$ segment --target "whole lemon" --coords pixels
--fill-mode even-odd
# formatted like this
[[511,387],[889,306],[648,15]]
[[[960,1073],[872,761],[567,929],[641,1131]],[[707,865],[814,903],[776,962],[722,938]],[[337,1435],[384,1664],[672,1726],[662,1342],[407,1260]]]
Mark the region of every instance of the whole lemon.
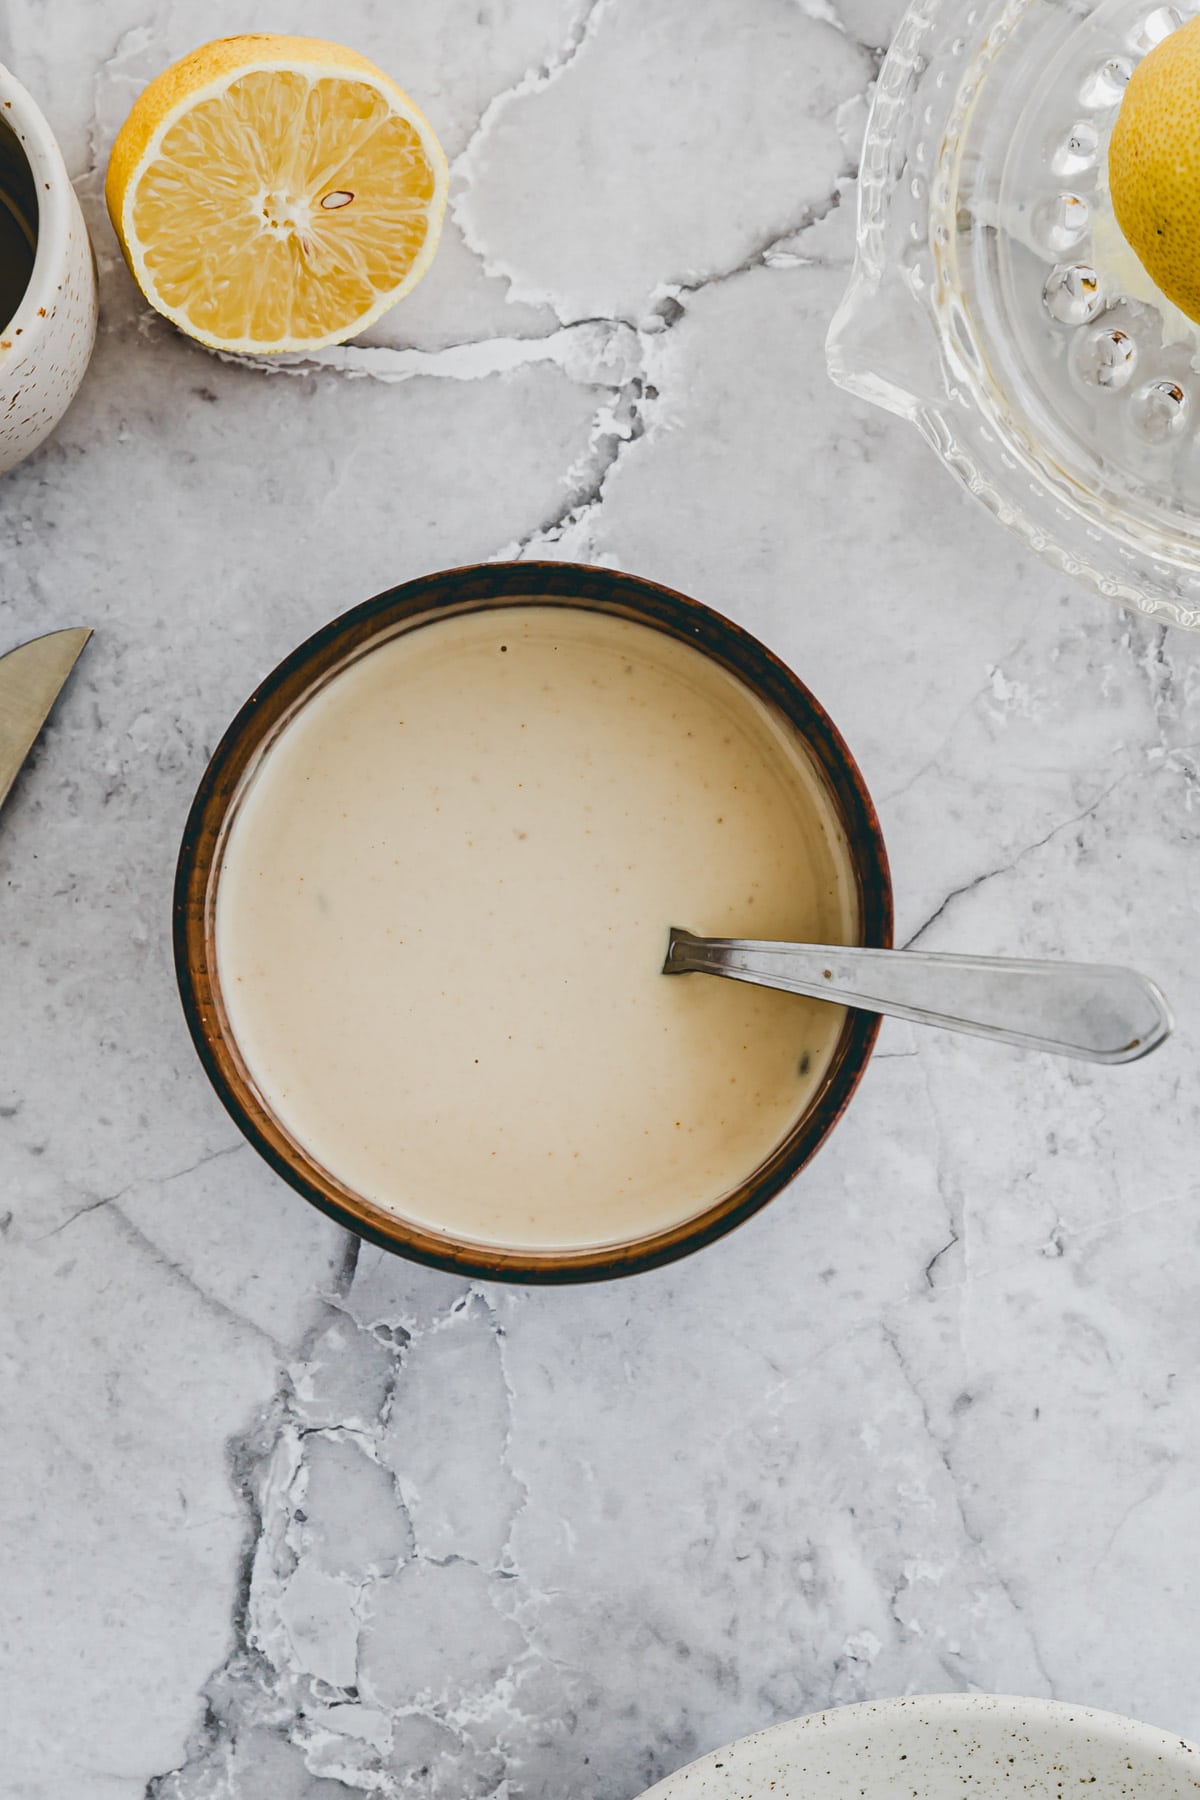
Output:
[[1127,87],[1111,139],[1108,163],[1112,202],[1118,225],[1149,275],[1163,293],[1192,319],[1200,323],[1200,16],[1171,34],[1150,52],[1135,71]]

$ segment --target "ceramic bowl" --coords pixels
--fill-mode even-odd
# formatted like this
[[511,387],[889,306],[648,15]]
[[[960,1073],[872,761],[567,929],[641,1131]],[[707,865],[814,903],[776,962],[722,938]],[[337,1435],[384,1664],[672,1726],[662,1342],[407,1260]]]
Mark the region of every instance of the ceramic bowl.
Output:
[[669,1261],[721,1236],[768,1202],[807,1164],[838,1120],[862,1076],[877,1035],[878,1020],[850,1011],[824,1081],[783,1142],[729,1194],[685,1223],[618,1245],[541,1252],[486,1246],[428,1231],[353,1192],[298,1144],[260,1095],[239,1051],[224,1005],[215,942],[215,914],[225,838],[241,795],[264,751],[310,696],[349,661],[396,635],[450,614],[540,603],[586,608],[635,620],[698,648],[738,678],[804,736],[844,829],[855,871],[862,942],[883,947],[891,944],[892,906],[887,859],[876,816],[858,769],[832,722],[804,685],[765,648],[722,616],[675,592],[608,570],[560,564],[488,564],[430,576],[379,596],[331,623],[287,657],[258,687],[226,732],[203,778],[184,831],[175,891],[174,934],[177,975],[188,1024],[204,1067],[235,1122],[275,1170],[313,1204],[368,1240],[419,1261],[485,1278],[551,1282],[615,1277]]
[[91,247],[80,207],[51,128],[24,87],[0,64],[0,187],[37,237],[33,265],[26,288],[12,317],[0,320],[0,474],[31,453],[56,426],[80,386],[94,347],[98,313],[95,271]]
[[1092,1794],[1104,1800],[1199,1800],[1200,1751],[1169,1733],[1104,1712],[1043,1700],[959,1694],[895,1699],[835,1709],[783,1724],[746,1738],[675,1773],[649,1791],[642,1800],[963,1800],[1063,1800],[1066,1795]]

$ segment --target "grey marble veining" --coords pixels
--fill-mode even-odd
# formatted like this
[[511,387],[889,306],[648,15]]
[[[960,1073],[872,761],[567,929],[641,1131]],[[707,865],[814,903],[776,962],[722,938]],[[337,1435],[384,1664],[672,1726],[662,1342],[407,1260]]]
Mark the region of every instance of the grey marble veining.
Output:
[[[345,0],[278,13],[180,0],[9,1],[0,51],[47,109],[85,200],[102,274],[102,333],[89,380],[56,438],[0,486],[0,644],[79,621],[98,633],[0,826],[0,1366],[3,1370],[0,1790],[21,1800],[330,1800],[356,1793],[435,1800],[629,1800],[666,1771],[733,1736],[821,1705],[911,1691],[974,1688],[1079,1699],[1200,1735],[1194,1636],[1200,1436],[1195,952],[1200,890],[1200,640],[1137,623],[1033,563],[949,481],[911,431],[829,386],[821,346],[851,255],[855,152],[895,0]],[[169,965],[169,890],[181,821],[209,750],[256,678],[327,616],[423,570],[502,554],[601,560],[679,586],[739,618],[798,668],[846,733],[879,803],[896,873],[898,937],[938,948],[1138,960],[1164,984],[1180,1015],[1177,1039],[1147,1064],[1105,1073],[888,1025],[859,1099],[799,1186],[730,1239],[680,1266],[613,1287],[555,1292],[476,1287],[361,1250],[269,1176],[220,1112],[186,1040]],[[233,366],[182,340],[140,304],[97,199],[110,138],[144,80],[203,37],[282,25],[347,40],[388,67],[426,106],[455,162],[452,212],[434,271],[368,341],[283,372]]]

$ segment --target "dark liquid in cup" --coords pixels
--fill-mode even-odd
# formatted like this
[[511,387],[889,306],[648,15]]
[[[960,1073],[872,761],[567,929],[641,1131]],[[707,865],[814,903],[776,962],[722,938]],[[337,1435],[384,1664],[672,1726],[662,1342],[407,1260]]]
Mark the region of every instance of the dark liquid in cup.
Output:
[[0,120],[0,331],[13,318],[27,289],[34,265],[37,239],[37,194],[31,171],[16,136],[4,122]]

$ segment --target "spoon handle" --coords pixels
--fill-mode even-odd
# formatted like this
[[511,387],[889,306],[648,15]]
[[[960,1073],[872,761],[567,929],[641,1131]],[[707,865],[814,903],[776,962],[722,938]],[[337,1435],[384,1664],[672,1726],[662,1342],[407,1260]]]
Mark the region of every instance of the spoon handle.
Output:
[[744,940],[705,939],[672,927],[664,973],[705,972],[1032,1049],[1109,1064],[1135,1061],[1161,1045],[1174,1027],[1171,1012],[1157,985],[1134,971],[1114,966]]

